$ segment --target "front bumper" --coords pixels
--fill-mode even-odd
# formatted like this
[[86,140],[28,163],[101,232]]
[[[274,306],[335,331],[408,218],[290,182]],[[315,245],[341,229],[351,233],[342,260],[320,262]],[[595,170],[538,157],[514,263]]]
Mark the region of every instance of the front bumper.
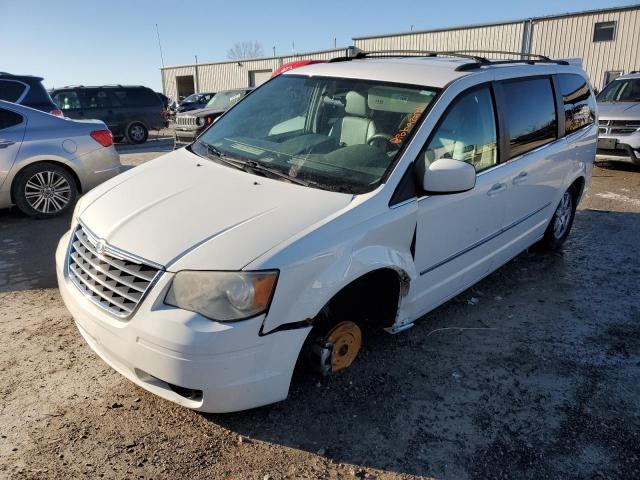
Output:
[[174,133],[175,137],[179,140],[193,141],[203,131],[204,127],[195,128],[190,128],[174,126]]
[[133,315],[125,320],[114,317],[91,302],[67,277],[65,267],[69,238],[68,232],[61,239],[56,253],[57,275],[61,295],[80,332],[90,347],[110,366],[137,385],[161,397],[186,407],[201,411],[219,413],[244,410],[286,399],[292,373],[301,347],[310,329],[306,328],[284,331],[264,336],[258,335],[265,316],[232,323],[214,322],[194,313],[164,305],[161,300],[169,287],[173,273],[164,273]]
[[600,134],[598,140],[596,154],[596,160],[601,161],[615,161],[628,162],[636,164],[640,164],[640,131],[628,135]]

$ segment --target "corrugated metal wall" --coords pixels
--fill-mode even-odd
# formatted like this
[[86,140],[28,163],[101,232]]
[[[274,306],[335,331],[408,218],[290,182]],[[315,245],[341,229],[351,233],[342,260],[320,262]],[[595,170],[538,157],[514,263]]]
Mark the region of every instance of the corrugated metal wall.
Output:
[[[581,58],[594,86],[600,90],[603,86],[605,72],[640,70],[640,7],[633,7],[572,14],[562,16],[533,18],[530,52],[557,58]],[[496,50],[520,52],[526,43],[523,37],[526,33],[524,21],[490,25],[479,25],[456,28],[354,38],[354,46],[367,51],[392,50]],[[200,91],[225,89],[248,86],[250,70],[274,70],[284,63],[301,59],[327,59],[344,54],[344,48],[292,56],[275,57],[237,62],[226,62],[198,65]],[[162,72],[165,94],[172,98],[176,96],[176,75],[194,75],[194,65],[175,67],[166,67]],[[617,21],[615,40],[606,42],[593,42],[594,24],[602,21]],[[498,54],[491,58],[501,58]]]
[[354,46],[367,51],[400,49],[413,50],[431,50],[440,51],[484,49],[485,50],[520,51],[521,47],[523,28],[523,22],[489,26],[482,26],[457,29],[419,32],[378,37],[354,38]]
[[[606,71],[622,71],[627,73],[633,70],[640,70],[640,9],[628,10],[543,19],[534,21],[532,41],[532,52],[544,54],[553,58],[579,57],[583,60],[583,66],[589,75],[594,87],[601,89],[604,85],[604,76]],[[594,27],[597,22],[617,21],[617,26],[614,41],[593,42]]]
[[[198,91],[220,91],[225,89],[245,87],[249,85],[250,72],[264,70],[274,71],[283,64],[293,61],[307,59],[328,60],[334,57],[344,55],[345,49],[338,49],[278,57],[269,57],[261,59],[241,60],[203,64],[197,66],[199,88]],[[164,92],[168,97],[175,99],[177,95],[176,86],[176,76],[193,75],[195,84],[196,65],[191,65],[172,67],[166,67],[161,70]]]

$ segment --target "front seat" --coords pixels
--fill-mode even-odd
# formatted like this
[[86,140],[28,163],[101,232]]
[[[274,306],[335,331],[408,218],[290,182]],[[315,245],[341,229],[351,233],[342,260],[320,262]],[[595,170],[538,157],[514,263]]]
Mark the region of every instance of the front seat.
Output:
[[373,121],[369,116],[369,110],[367,104],[367,98],[361,94],[355,91],[350,91],[346,94],[345,105],[345,115],[338,126],[339,128],[339,144],[348,146],[364,144],[377,132]]

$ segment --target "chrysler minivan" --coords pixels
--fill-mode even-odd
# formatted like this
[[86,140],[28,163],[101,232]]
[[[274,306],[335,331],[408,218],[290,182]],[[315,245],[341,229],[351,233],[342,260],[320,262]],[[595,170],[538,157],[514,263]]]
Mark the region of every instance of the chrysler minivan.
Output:
[[495,62],[479,56],[430,53],[423,56],[361,53],[286,72],[268,81],[232,107],[192,144],[139,166],[92,190],[79,201],[69,231],[61,239],[56,256],[60,292],[83,338],[104,361],[140,387],[191,409],[229,413],[286,399],[293,370],[299,358],[326,376],[350,367],[373,328],[395,334],[410,328],[417,319],[486,276],[537,241],[550,250],[559,248],[570,233],[576,207],[590,181],[597,140],[596,107],[587,76],[581,68],[543,57]]

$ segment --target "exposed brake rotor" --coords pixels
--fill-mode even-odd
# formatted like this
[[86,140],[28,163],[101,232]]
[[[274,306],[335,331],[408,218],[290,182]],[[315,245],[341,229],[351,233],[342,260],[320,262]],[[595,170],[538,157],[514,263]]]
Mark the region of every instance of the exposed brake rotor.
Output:
[[320,372],[324,375],[332,374],[349,367],[356,357],[360,349],[362,336],[361,331],[356,323],[349,321],[344,321],[339,323],[328,332],[325,337],[319,340],[314,347],[314,352],[319,361]]

